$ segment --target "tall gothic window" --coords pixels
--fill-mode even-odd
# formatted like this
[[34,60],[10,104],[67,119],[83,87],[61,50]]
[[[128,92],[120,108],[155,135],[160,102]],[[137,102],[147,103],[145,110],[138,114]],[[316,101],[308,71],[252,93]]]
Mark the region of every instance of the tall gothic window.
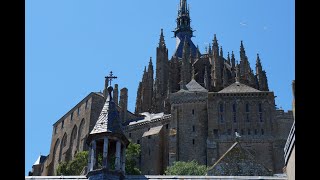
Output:
[[219,118],[221,123],[225,122],[224,121],[223,112],[224,112],[224,108],[222,103],[220,103],[219,106]]

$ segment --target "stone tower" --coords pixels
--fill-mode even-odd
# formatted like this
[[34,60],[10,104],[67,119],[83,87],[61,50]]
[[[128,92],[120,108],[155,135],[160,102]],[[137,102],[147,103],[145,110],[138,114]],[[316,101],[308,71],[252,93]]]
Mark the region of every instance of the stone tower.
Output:
[[168,69],[169,71],[168,51],[167,47],[166,46],[163,33],[163,29],[161,29],[159,44],[156,51],[156,73],[154,89],[154,112],[163,112],[164,108],[163,103],[166,97],[168,85],[169,74]]
[[[129,143],[128,139],[126,137],[123,132],[121,123],[116,105],[113,99],[111,94],[113,90],[113,86],[109,86],[107,89],[108,94],[103,108],[95,125],[88,137],[87,142],[89,146],[89,154],[88,171],[87,176],[89,180],[112,179],[123,179],[125,174],[125,150]],[[99,162],[99,156],[102,155],[102,162]],[[115,159],[113,163],[111,160]],[[112,164],[114,163],[114,167]]]

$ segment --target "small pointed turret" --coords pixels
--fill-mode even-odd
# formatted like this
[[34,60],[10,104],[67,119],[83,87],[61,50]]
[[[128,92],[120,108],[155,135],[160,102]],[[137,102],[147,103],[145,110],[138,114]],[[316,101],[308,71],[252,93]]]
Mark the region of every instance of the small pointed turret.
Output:
[[223,50],[221,45],[220,48],[220,56],[223,57]]
[[218,57],[219,55],[219,46],[218,41],[216,37],[216,34],[214,34],[214,36],[212,48],[213,56],[214,56]]
[[166,49],[166,46],[163,33],[163,29],[161,27],[161,32],[159,42],[159,47],[162,48]]
[[234,52],[232,50],[231,59],[231,63],[233,68],[235,68],[235,59]]
[[230,55],[228,51],[227,60],[228,64],[231,65]]

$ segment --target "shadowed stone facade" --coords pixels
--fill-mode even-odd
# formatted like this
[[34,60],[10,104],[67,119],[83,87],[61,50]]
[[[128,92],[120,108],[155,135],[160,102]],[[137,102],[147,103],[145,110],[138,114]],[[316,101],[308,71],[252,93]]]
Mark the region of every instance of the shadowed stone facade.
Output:
[[[201,53],[191,40],[193,31],[190,25],[190,10],[187,6],[186,0],[180,0],[180,7],[177,19],[177,27],[174,32],[177,42],[175,52],[169,61],[169,59],[162,29],[157,49],[155,79],[153,68],[152,58],[150,58],[148,68],[145,67],[142,79],[138,87],[135,114],[127,111],[128,89],[124,88],[120,90],[120,98],[118,102],[118,85],[116,85],[113,94],[115,103],[125,135],[130,141],[141,145],[141,157],[138,158],[137,163],[143,174],[151,174],[156,175],[163,174],[167,166],[172,165],[174,161],[187,161],[196,160],[199,164],[211,166],[234,144],[235,132],[241,134],[241,145],[253,155],[256,160],[274,173],[281,173],[284,166],[283,149],[293,121],[293,115],[291,111],[276,110],[274,92],[269,90],[266,72],[263,70],[259,54],[256,59],[255,74],[252,70],[242,41],[240,43],[240,64],[236,59],[233,51],[225,57],[222,48],[218,43],[216,35],[214,35],[212,44],[208,47],[207,52]],[[97,121],[105,101],[106,93],[105,89],[104,94],[92,92],[54,124],[50,152],[46,159],[42,164],[43,171],[38,175],[54,175],[59,162],[71,160],[76,152],[88,150],[88,146],[85,142]]]

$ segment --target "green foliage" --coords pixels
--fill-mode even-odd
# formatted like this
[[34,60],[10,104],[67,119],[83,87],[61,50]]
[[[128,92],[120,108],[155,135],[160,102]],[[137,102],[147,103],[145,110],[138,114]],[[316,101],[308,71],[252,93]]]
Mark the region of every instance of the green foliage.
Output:
[[173,166],[169,166],[165,172],[166,175],[205,175],[207,171],[207,167],[204,165],[199,165],[195,160],[187,162],[179,161],[173,163]]
[[140,175],[141,173],[141,171],[136,167],[136,163],[140,155],[141,151],[140,145],[135,143],[130,143],[127,148],[126,151],[126,174],[131,175]]
[[81,172],[86,165],[87,167],[88,159],[88,151],[81,151],[83,152],[78,152],[75,156],[73,160],[68,162],[63,162],[59,163],[56,173],[58,175],[80,175]]

